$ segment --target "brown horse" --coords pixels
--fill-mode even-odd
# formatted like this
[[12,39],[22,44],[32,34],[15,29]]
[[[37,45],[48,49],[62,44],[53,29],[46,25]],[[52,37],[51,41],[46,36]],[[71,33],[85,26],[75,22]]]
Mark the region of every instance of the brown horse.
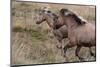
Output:
[[96,42],[95,31],[95,25],[93,25],[93,24],[83,20],[84,19],[82,19],[77,15],[71,11],[67,9],[61,9],[60,12],[60,14],[63,19],[63,21],[67,28],[68,32],[68,34],[69,44],[68,44],[64,47],[64,51],[65,55],[64,55],[65,57],[67,48],[71,48],[72,47],[77,46],[75,53],[76,56],[81,60],[85,59],[81,57],[78,55],[78,54],[81,48],[81,47],[85,46],[83,47],[89,47],[90,53],[92,56],[96,56],[94,55],[96,54],[92,53],[91,48],[92,46],[96,46]]
[[[36,25],[37,24],[39,24],[43,22],[43,21],[47,21],[45,22],[50,26],[48,27],[52,28],[53,32],[54,35],[61,44],[62,45],[58,45],[57,47],[63,49],[62,40],[65,38],[67,38],[67,27],[66,26],[62,24],[61,19],[61,18],[56,15],[49,10],[47,9],[41,9],[37,17]],[[63,51],[63,50],[62,49],[62,51]]]
[[57,29],[64,25],[62,22],[62,18],[59,18],[56,14],[52,13],[53,12],[49,10],[49,9],[45,7],[42,9],[40,9],[38,15],[36,16],[37,20],[36,18],[36,24],[39,24],[43,22],[43,21],[47,21],[47,25],[48,24],[50,28],[55,29]]

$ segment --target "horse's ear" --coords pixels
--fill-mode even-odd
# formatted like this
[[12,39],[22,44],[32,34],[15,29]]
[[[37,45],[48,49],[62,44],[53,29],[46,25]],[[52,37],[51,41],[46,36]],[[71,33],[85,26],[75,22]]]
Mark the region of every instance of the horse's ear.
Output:
[[67,9],[64,9],[64,8],[60,10],[61,15],[65,16],[69,16],[67,15],[71,14],[71,11]]

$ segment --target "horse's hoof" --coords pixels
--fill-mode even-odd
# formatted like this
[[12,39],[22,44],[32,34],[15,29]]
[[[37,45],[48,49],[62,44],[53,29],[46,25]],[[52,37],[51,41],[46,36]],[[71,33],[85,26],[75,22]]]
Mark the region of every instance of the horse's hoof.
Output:
[[90,55],[95,57],[97,56],[93,53],[89,53],[92,54]]
[[84,58],[79,57],[80,62],[81,61],[84,61]]

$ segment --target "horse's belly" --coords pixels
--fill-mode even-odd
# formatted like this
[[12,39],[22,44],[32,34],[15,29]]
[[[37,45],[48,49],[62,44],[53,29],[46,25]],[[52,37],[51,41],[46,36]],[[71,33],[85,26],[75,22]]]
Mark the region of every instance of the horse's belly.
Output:
[[73,44],[77,44],[87,46],[87,44],[91,45],[91,46],[95,45],[95,32],[91,32],[91,33],[87,31],[86,32],[80,31],[76,32],[70,32],[73,34],[69,34],[70,36],[69,35],[70,40]]

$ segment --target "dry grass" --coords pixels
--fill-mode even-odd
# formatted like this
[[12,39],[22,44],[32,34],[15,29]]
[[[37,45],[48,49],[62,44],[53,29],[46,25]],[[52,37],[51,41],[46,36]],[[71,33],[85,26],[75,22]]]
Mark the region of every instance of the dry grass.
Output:
[[[53,35],[50,31],[50,29],[46,23],[45,25],[45,22],[40,25],[36,25],[35,22],[35,18],[34,20],[35,14],[35,9],[36,9],[46,6],[50,7],[51,10],[55,12],[54,13],[58,14],[58,11],[62,8],[68,8],[73,11],[74,11],[78,14],[82,16],[90,22],[95,22],[95,9],[92,5],[93,8],[90,7],[92,6],[80,6],[68,5],[48,4],[37,3],[25,2],[17,2],[13,1],[12,4],[12,65],[27,64],[36,64],[53,63],[68,62],[72,62],[79,61],[79,60],[74,54],[75,48],[77,47],[75,47],[68,49],[67,54],[67,58],[66,58],[67,60],[61,56],[61,54],[60,50],[56,48],[56,44],[59,44],[55,37]],[[90,54],[88,53],[88,49],[86,48],[82,48],[82,50],[80,52],[80,56],[82,56],[86,58],[87,59],[89,59],[88,61],[92,61],[90,59],[91,58]],[[87,57],[89,57],[90,55],[90,58]],[[95,51],[94,49],[93,51]],[[93,59],[95,59],[94,57]]]

